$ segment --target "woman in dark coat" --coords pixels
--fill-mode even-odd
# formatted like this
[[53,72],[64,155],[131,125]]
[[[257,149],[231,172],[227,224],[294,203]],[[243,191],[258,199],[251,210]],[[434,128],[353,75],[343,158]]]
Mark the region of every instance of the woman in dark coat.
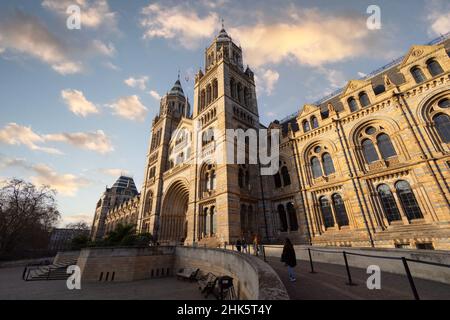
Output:
[[236,249],[239,251],[237,252],[241,252],[241,241],[238,239],[236,242]]
[[281,262],[284,262],[286,266],[287,265],[288,269],[288,273],[290,281],[292,282],[296,281],[294,270],[294,268],[296,265],[296,256],[294,248],[289,238],[286,238],[281,258]]

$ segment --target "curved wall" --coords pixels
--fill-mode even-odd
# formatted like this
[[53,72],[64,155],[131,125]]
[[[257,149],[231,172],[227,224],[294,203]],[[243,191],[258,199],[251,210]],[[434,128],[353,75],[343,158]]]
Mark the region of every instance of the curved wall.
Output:
[[271,267],[260,259],[250,255],[234,252],[229,250],[180,246],[176,247],[166,246],[131,248],[88,248],[81,250],[77,263],[81,270],[82,281],[92,282],[105,281],[129,281],[147,279],[164,276],[172,276],[181,268],[199,268],[203,273],[211,272],[217,276],[228,275],[234,279],[235,293],[239,299],[262,300],[285,300],[289,299],[286,289],[278,276]]

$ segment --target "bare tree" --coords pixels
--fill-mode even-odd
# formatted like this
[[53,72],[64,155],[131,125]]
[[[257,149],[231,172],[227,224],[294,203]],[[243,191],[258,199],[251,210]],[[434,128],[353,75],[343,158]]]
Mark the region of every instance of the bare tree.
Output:
[[51,229],[58,221],[60,217],[60,213],[58,212],[55,197],[55,191],[46,186],[37,187],[30,183],[17,179],[12,179],[5,184],[0,190],[0,257],[10,254],[18,250],[26,250],[33,249],[42,244],[43,240],[47,237]]
[[79,221],[81,222],[71,223],[67,223],[65,227],[69,229],[74,229],[80,231],[88,231],[90,229],[89,225],[85,222],[83,221]]

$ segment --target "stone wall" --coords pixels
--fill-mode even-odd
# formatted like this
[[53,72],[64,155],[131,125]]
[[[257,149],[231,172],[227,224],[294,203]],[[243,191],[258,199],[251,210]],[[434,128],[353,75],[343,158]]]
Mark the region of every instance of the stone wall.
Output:
[[[437,263],[450,265],[450,253],[443,251],[412,250],[400,249],[382,249],[376,248],[372,249],[366,248],[325,248],[309,247],[312,249],[334,252],[340,252],[344,251],[353,253],[378,256],[399,257]],[[370,265],[376,265],[380,267],[382,273],[386,272],[405,275],[405,270],[401,260],[384,259],[347,255],[350,267],[366,268]],[[436,281],[444,283],[450,283],[450,268],[434,266],[411,262],[407,262],[413,277]],[[313,262],[317,262],[344,265],[343,253],[328,253],[311,251]],[[270,256],[280,258],[283,246],[265,246],[266,256]],[[306,250],[309,246],[295,246],[296,254],[298,260],[305,260],[309,261],[308,251]]]
[[236,294],[239,299],[284,300],[289,299],[286,289],[278,276],[268,264],[255,257],[227,250],[196,247],[185,247],[160,246],[156,247],[134,248],[89,248],[81,250],[77,265],[81,268],[82,281],[92,282],[105,281],[132,281],[164,276],[173,276],[181,268],[198,268],[205,273],[211,272],[217,276],[226,275],[233,277]]
[[219,249],[212,249],[196,247],[176,247],[176,253],[175,264],[177,269],[184,267],[200,268],[203,271],[208,271],[218,275],[228,275],[233,277],[235,290],[237,295],[240,299],[277,300],[282,300],[289,299],[285,288],[280,279],[270,266],[259,259],[252,256],[235,252]]
[[53,264],[63,263],[66,261],[73,260],[77,260],[80,255],[80,251],[59,251],[53,260]]
[[80,267],[83,281],[132,281],[172,275],[174,262],[174,247],[156,247],[134,248],[118,248],[93,248],[83,249],[80,254],[77,264]]

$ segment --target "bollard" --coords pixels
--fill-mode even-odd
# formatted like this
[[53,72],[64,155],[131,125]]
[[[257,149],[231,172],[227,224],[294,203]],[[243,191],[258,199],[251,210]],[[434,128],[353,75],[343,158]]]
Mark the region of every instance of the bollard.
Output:
[[403,257],[401,258],[403,263],[408,280],[410,284],[411,289],[413,293],[415,300],[420,300],[416,287],[408,265],[407,261],[405,257]]
[[263,254],[264,261],[267,262],[265,250],[265,246],[263,245],[261,245]]
[[308,252],[310,261],[310,265],[311,269],[310,273],[316,273],[314,270],[313,262],[310,248],[308,248]]
[[347,256],[345,251],[343,251],[343,253],[346,269],[347,274],[348,278],[348,282],[347,285],[351,285],[349,286],[355,285],[352,281],[351,275],[348,263]]

